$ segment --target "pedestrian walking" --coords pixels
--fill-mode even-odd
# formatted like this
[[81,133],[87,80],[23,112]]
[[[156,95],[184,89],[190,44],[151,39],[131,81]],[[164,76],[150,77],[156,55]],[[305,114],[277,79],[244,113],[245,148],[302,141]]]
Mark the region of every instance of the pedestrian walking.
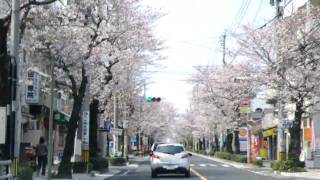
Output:
[[42,170],[42,173],[41,173],[44,177],[46,171],[47,157],[48,151],[47,147],[45,143],[44,137],[40,137],[39,142],[39,143],[36,148],[36,153],[38,161],[37,170],[37,175],[39,175],[40,174],[40,170]]

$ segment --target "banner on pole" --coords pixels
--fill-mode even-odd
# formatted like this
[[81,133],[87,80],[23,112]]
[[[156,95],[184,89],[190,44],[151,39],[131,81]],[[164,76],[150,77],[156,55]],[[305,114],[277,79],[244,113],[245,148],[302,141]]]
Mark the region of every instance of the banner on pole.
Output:
[[6,107],[0,107],[0,125],[1,123],[0,130],[0,144],[5,144],[6,136]]
[[82,142],[83,150],[88,150],[89,148],[89,111],[83,111],[82,122]]

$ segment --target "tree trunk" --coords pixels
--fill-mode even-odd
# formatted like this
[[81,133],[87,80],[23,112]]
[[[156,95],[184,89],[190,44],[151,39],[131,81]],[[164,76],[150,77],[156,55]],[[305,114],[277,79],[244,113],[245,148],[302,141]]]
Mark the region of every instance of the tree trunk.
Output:
[[290,137],[290,142],[288,155],[289,159],[298,160],[301,152],[301,122],[303,111],[303,100],[300,95],[299,98],[299,99],[296,103],[295,118],[293,122],[292,126],[289,130],[291,138]]
[[98,156],[97,151],[98,153],[97,136],[98,124],[97,119],[98,121],[99,105],[99,100],[95,99],[93,99],[90,105],[90,122],[89,129],[90,127],[89,134],[89,149],[90,157],[96,157]]
[[7,39],[9,27],[9,23],[10,24],[7,19],[0,19],[0,93],[0,106],[7,106],[9,99],[8,100],[10,89],[8,80],[8,76],[9,64],[10,59],[8,55]]
[[[10,87],[8,79],[9,71],[9,66],[10,58],[8,55],[7,39],[9,27],[9,23],[7,19],[3,18],[4,19],[0,19],[0,93],[0,106],[5,107],[9,104],[9,97]],[[9,143],[10,131],[7,131],[6,136],[7,136],[6,143],[7,144],[1,145],[0,146],[0,159],[8,159],[9,157],[9,148],[10,144]],[[9,130],[10,128],[10,122],[8,117],[6,129]]]
[[75,134],[78,127],[78,122],[81,117],[80,118],[81,108],[82,104],[85,93],[86,86],[88,82],[86,75],[85,77],[84,67],[81,68],[83,68],[81,85],[80,86],[79,90],[74,88],[72,89],[73,93],[74,102],[72,111],[70,119],[67,125],[68,130],[67,131],[66,142],[64,149],[61,163],[58,170],[58,176],[61,177],[67,178],[71,178],[72,176],[71,169],[72,171],[71,157],[73,156],[74,152],[74,148]]
[[233,135],[234,134],[230,133],[230,131],[228,131],[226,141],[226,151],[229,153],[233,153],[232,147],[232,143]]
[[235,154],[240,154],[240,148],[239,135],[239,131],[237,130],[234,131],[235,138],[234,142],[235,150]]
[[217,134],[214,135],[215,141],[215,151],[220,151],[220,146],[219,139]]

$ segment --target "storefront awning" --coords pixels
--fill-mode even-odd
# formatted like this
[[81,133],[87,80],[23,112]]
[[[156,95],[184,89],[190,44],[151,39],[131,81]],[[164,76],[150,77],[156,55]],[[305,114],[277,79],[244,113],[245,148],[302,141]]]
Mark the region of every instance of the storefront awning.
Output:
[[71,116],[63,112],[59,111],[55,111],[54,114],[54,122],[58,124],[65,124],[69,122],[70,117]]
[[274,136],[272,135],[277,135],[277,129],[275,128],[271,128],[273,129],[270,129],[263,131],[263,137]]

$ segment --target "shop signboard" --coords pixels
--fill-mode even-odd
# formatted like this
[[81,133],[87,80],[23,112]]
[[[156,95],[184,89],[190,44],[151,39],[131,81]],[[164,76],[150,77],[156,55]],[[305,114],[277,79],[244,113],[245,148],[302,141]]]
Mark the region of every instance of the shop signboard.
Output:
[[248,128],[246,127],[240,127],[239,130],[239,140],[242,141],[247,141],[248,135]]
[[40,100],[40,87],[41,77],[37,72],[33,71],[29,71],[27,77],[26,97],[26,103],[31,104],[38,104]]
[[240,151],[242,152],[246,152],[248,148],[248,146],[247,148],[248,144],[247,141],[240,141]]
[[303,130],[304,134],[304,140],[307,141],[311,142],[312,140],[312,128],[304,128],[304,132]]
[[123,130],[121,129],[115,128],[111,128],[110,132],[111,134],[119,136],[122,135]]
[[239,130],[239,135],[240,151],[243,152],[244,152],[248,150],[248,128],[246,127],[240,127]]

